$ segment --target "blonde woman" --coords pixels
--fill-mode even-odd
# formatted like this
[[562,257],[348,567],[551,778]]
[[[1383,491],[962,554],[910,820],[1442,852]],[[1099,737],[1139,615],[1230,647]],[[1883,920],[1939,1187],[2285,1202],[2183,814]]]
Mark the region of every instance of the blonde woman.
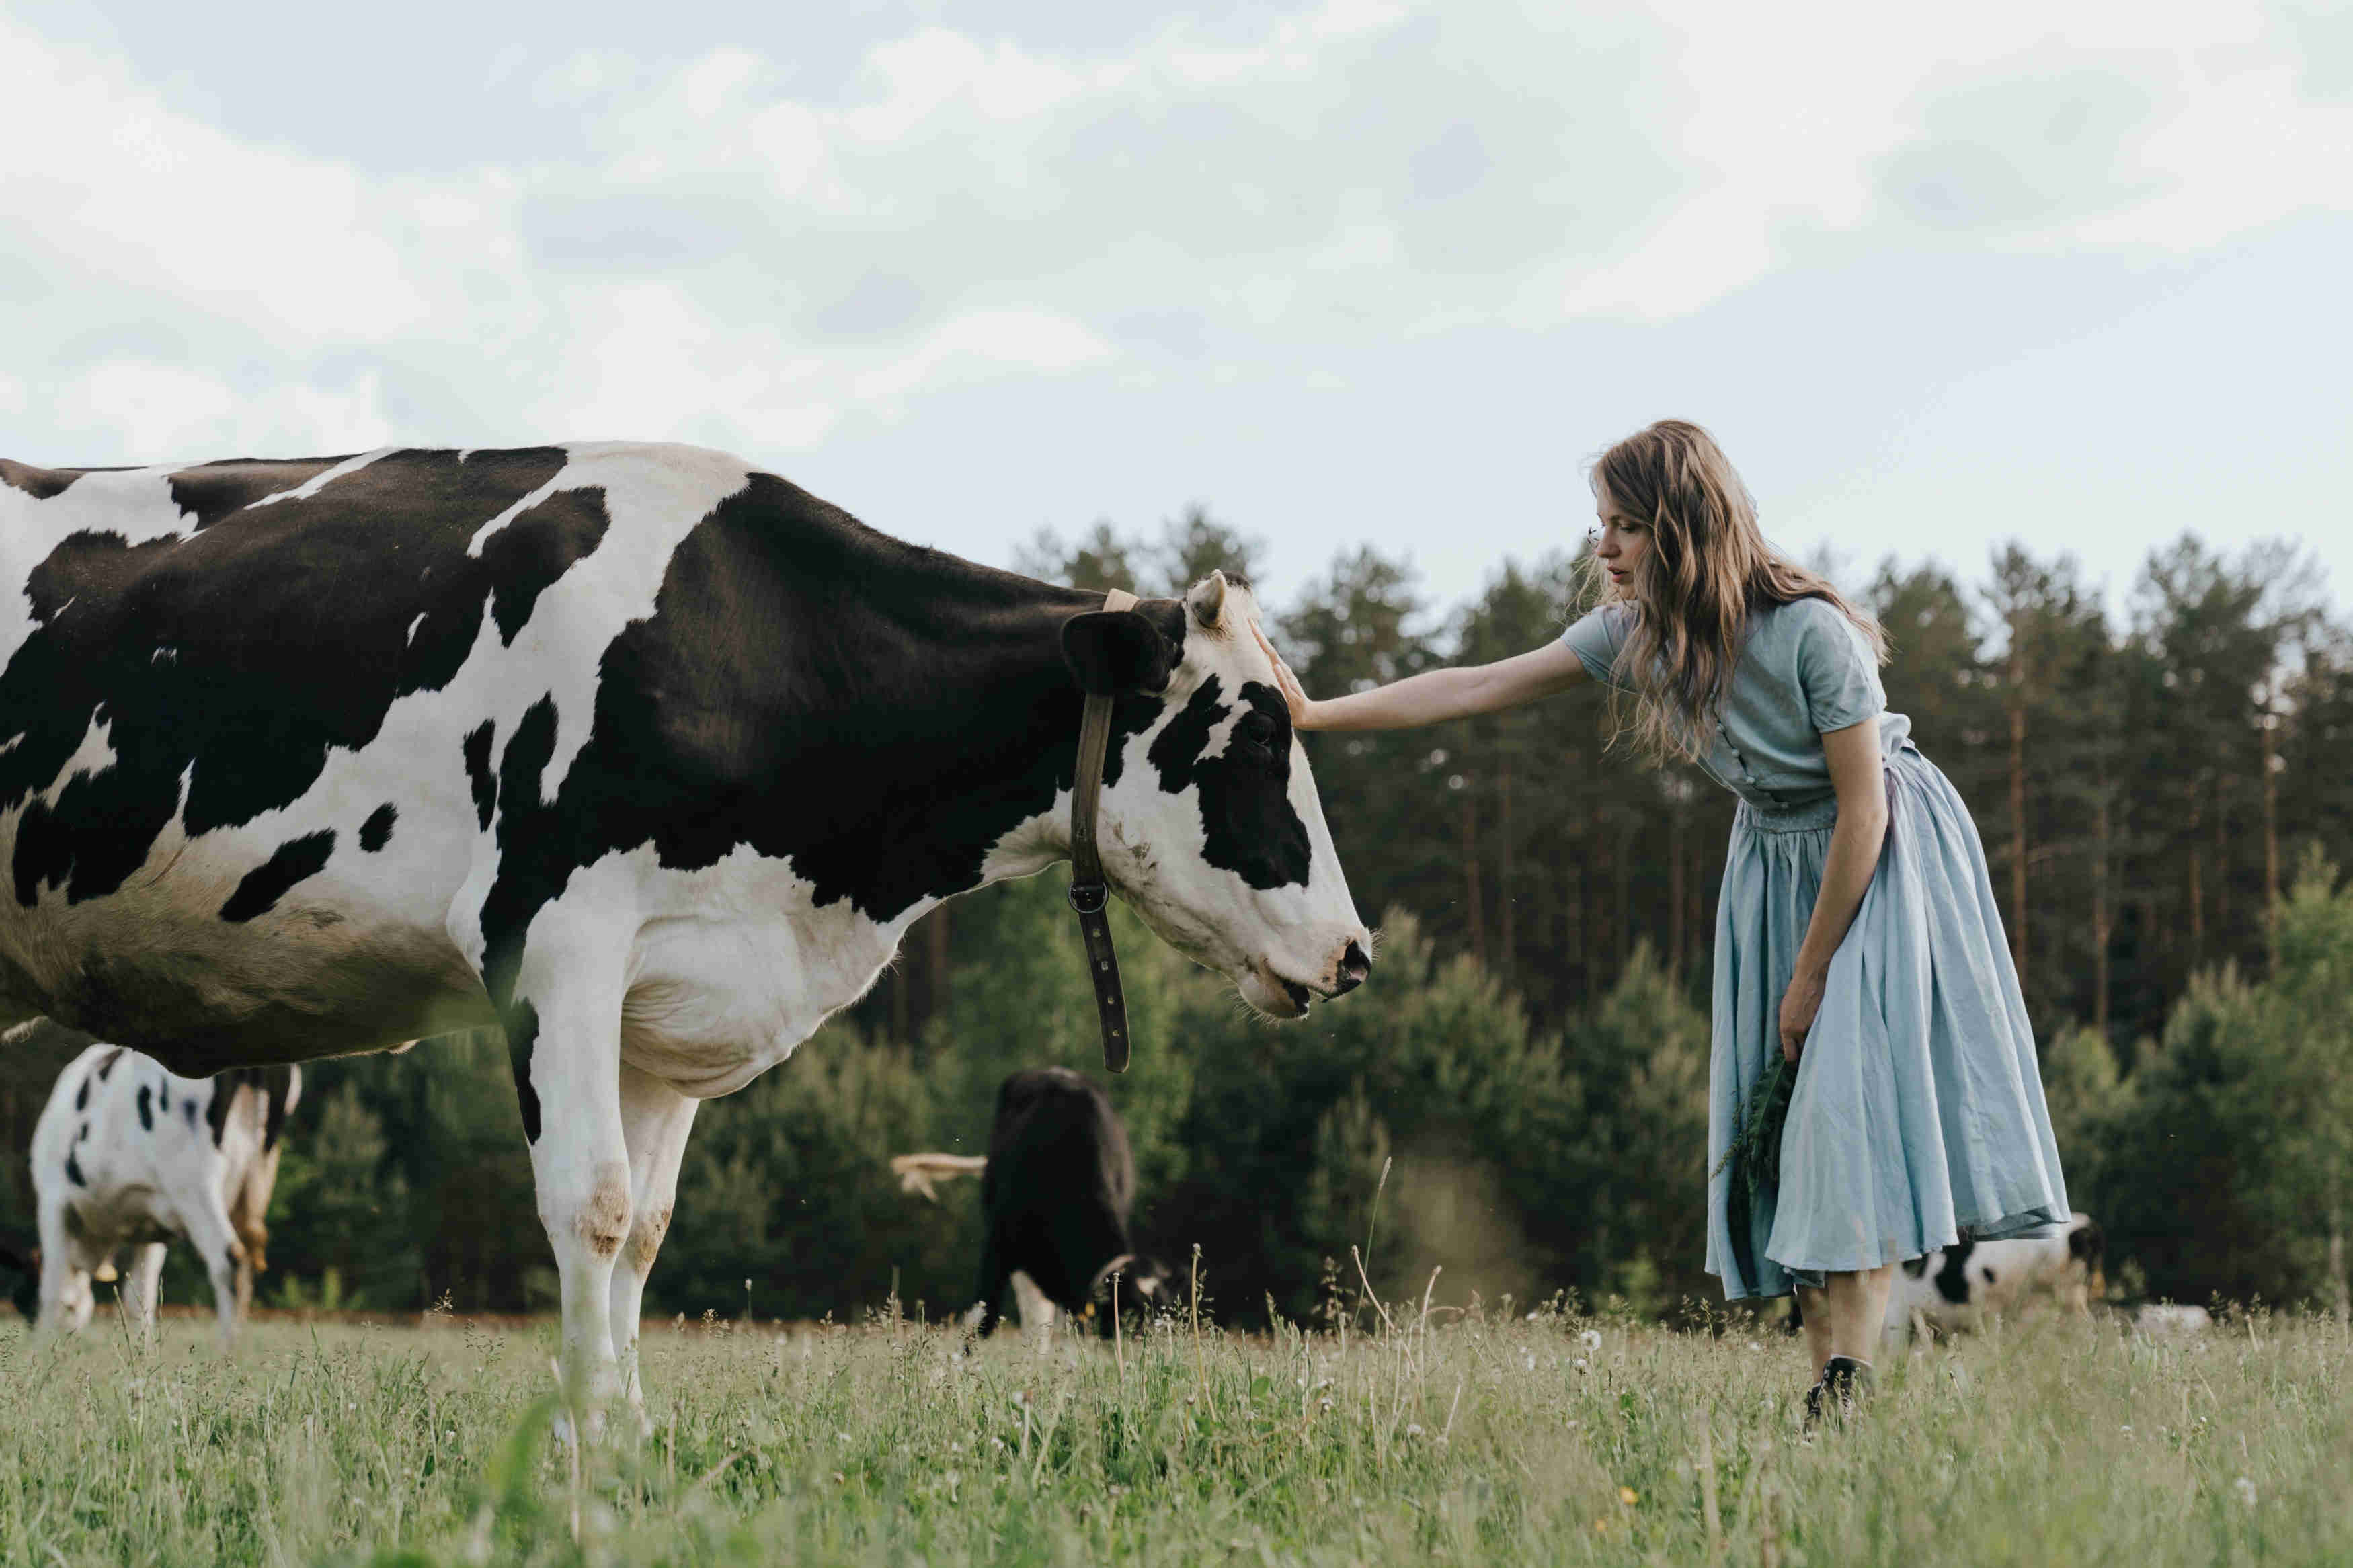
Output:
[[[1845,1408],[1869,1380],[1894,1264],[1956,1242],[1961,1226],[1989,1238],[2066,1222],[2070,1214],[2028,1021],[1977,831],[1953,786],[1911,742],[1909,720],[1887,710],[1878,673],[1887,645],[1878,626],[1820,577],[1777,553],[1761,535],[1750,495],[1715,440],[1697,426],[1671,420],[1650,426],[1605,451],[1591,471],[1599,522],[1590,560],[1603,600],[1555,644],[1483,667],[1442,669],[1335,700],[1311,700],[1278,663],[1295,725],[1302,730],[1396,730],[1501,710],[1595,679],[1619,694],[1620,730],[1648,757],[1693,761],[1740,797],[1720,898],[1715,938],[1706,1267],[1733,1300],[1799,1292],[1816,1373],[1806,1402],[1810,1425],[1828,1402]],[[1796,1067],[1777,1159],[1753,1194],[1726,1153],[1755,1116],[1778,1057]]]

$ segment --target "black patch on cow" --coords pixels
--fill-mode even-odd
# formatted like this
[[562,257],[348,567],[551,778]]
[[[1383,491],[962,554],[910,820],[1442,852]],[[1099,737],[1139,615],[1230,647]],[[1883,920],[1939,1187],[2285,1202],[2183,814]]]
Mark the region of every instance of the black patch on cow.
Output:
[[528,622],[538,597],[576,562],[596,551],[611,521],[600,489],[555,492],[486,540],[480,557],[493,582],[492,616],[503,644],[510,645]]
[[173,500],[183,511],[194,514],[194,529],[201,531],[269,496],[295,488],[338,464],[343,458],[319,458],[264,461],[248,458],[220,460],[174,473],[168,481]]
[[192,1131],[197,1124],[198,1106],[194,1099],[184,1100],[182,1108],[184,1118]]
[[497,798],[497,781],[491,769],[491,752],[494,739],[495,721],[485,721],[466,735],[462,743],[463,761],[480,828],[487,830],[492,819]]
[[298,1068],[287,1065],[258,1069],[259,1080],[268,1096],[261,1145],[264,1153],[275,1147],[281,1136],[292,1107]]
[[63,1172],[69,1183],[76,1187],[87,1187],[88,1183],[79,1165],[74,1150],[69,1150],[63,1165]]
[[1258,682],[1245,682],[1238,700],[1242,710],[1220,755],[1204,755],[1211,731],[1228,712],[1217,678],[1206,679],[1182,710],[1152,743],[1148,755],[1166,792],[1179,793],[1190,785],[1199,787],[1207,863],[1239,875],[1250,887],[1264,889],[1308,882],[1313,849],[1306,829],[1287,798],[1293,748],[1289,709],[1278,692]]
[[158,1110],[168,1118],[172,1107],[169,1100],[168,1079],[159,1080],[157,1087]]
[[125,1047],[116,1047],[98,1059],[95,1068],[96,1078],[102,1082],[107,1079],[115,1067],[126,1054]]
[[1124,690],[1160,691],[1166,687],[1182,646],[1172,646],[1146,616],[1133,610],[1098,611],[1071,617],[1060,626],[1060,639],[1064,657],[1084,692],[1113,697]]
[[1903,1260],[1900,1266],[1906,1277],[1916,1279],[1925,1273],[1927,1258],[1924,1256]]
[[71,486],[86,470],[55,470],[36,468],[0,458],[0,482],[40,500],[52,499]]
[[531,1060],[539,1027],[538,1011],[530,1001],[518,1001],[505,1010],[505,1031],[520,1113],[528,1143],[535,1145],[541,1134],[541,1106],[531,1079]]
[[78,1112],[87,1109],[93,1079],[86,1075],[78,1088],[73,1106]]
[[152,1132],[153,1129],[153,1089],[150,1085],[142,1084],[136,1097],[136,1108],[142,1131]]
[[387,802],[376,808],[364,821],[358,835],[358,842],[364,851],[373,853],[382,850],[390,840],[397,817],[397,810],[394,804]]
[[[86,531],[62,541],[25,582],[35,629],[0,674],[0,710],[25,723],[24,739],[0,757],[0,811],[23,805],[12,870],[16,898],[28,906],[50,885],[76,902],[119,889],[177,815],[190,837],[289,805],[317,782],[331,749],[365,746],[396,698],[445,686],[463,663],[492,604],[508,636],[551,581],[604,536],[601,491],[558,491],[467,554],[474,533],[562,472],[560,448],[501,452],[408,451],[386,455],[299,500],[251,504],[315,475],[330,458],[295,464],[246,463],[185,471],[174,479],[208,525],[189,535],[132,545],[121,534]],[[40,798],[101,714],[117,762],[63,785],[53,805]]]
[[259,1085],[259,1069],[238,1068],[222,1072],[212,1079],[212,1093],[205,1115],[212,1143],[217,1148],[223,1143],[226,1124],[238,1089],[248,1084]]
[[1936,1284],[1940,1295],[1948,1302],[1962,1304],[1970,1300],[1970,1289],[1966,1271],[1966,1265],[1976,1246],[1975,1238],[1964,1234],[1957,1242],[1944,1250],[1942,1266],[1936,1277]]
[[336,835],[331,830],[322,830],[282,843],[264,864],[247,874],[219,910],[219,918],[229,922],[247,922],[265,912],[297,884],[323,869],[332,855]]

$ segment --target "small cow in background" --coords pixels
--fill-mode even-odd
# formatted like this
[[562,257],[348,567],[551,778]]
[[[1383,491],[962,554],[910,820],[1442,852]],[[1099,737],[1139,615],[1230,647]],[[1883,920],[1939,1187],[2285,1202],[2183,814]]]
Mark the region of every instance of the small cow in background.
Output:
[[1975,1327],[1987,1317],[2014,1312],[2032,1298],[2049,1296],[2063,1309],[2081,1314],[2105,1288],[2102,1271],[2105,1239],[2097,1224],[2079,1211],[2066,1224],[2032,1235],[1984,1242],[1965,1237],[1953,1246],[1902,1263],[1890,1295],[1886,1331],[1900,1338],[1919,1325],[1942,1331]]
[[1041,1332],[1051,1324],[1057,1307],[1078,1317],[1093,1316],[1107,1282],[1116,1280],[1116,1294],[1096,1322],[1107,1336],[1120,1312],[1171,1304],[1170,1277],[1158,1260],[1135,1256],[1128,1228],[1134,1187],[1134,1158],[1126,1135],[1103,1089],[1075,1071],[1054,1066],[1014,1073],[1000,1086],[986,1159],[934,1153],[907,1154],[891,1161],[904,1190],[934,1198],[934,1182],[964,1174],[979,1174],[986,1230],[976,1294],[978,1332],[985,1337],[996,1330],[1005,1287],[1014,1287],[1024,1329]]
[[[36,1127],[30,1156],[40,1238],[38,1330],[77,1331],[88,1322],[95,1305],[91,1286],[122,1246],[132,1254],[121,1275],[124,1300],[142,1336],[152,1334],[166,1242],[183,1237],[196,1249],[210,1277],[224,1349],[233,1342],[236,1318],[251,1299],[253,1271],[266,1267],[263,1217],[276,1176],[283,1128],[300,1092],[300,1068],[235,1069],[206,1080],[174,1076],[151,1058],[117,1046],[92,1043],[64,1069]],[[27,1029],[61,1029],[44,1021]]]

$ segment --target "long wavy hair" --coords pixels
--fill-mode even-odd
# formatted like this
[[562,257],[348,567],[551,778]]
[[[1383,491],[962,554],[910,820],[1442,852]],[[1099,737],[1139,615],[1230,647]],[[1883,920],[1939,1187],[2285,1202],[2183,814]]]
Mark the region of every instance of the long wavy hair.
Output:
[[1618,715],[1616,736],[1630,736],[1638,750],[1658,761],[1699,759],[1731,680],[1754,612],[1810,597],[1830,603],[1861,631],[1881,664],[1888,658],[1887,637],[1876,620],[1850,603],[1828,580],[1783,556],[1767,542],[1758,527],[1755,500],[1708,431],[1688,422],[1669,420],[1651,425],[1608,448],[1590,466],[1595,495],[1651,527],[1651,545],[1630,584],[1623,589],[1609,582],[1599,559],[1588,553],[1584,566],[1602,599],[1626,604],[1633,613],[1615,666],[1619,682],[1631,691],[1633,711]]

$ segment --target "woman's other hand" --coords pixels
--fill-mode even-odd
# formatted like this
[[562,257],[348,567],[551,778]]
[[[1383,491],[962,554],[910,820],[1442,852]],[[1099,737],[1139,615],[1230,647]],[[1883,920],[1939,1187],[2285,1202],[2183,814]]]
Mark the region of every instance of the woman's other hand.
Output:
[[1272,646],[1261,626],[1253,623],[1252,630],[1261,647],[1272,662],[1278,687],[1287,704],[1294,729],[1303,731],[1318,728],[1313,717],[1316,704],[1306,696],[1297,678]]
[[1826,974],[1801,971],[1793,976],[1780,1007],[1778,1031],[1783,1058],[1793,1065],[1799,1061],[1806,1037],[1814,1023],[1824,996]]

